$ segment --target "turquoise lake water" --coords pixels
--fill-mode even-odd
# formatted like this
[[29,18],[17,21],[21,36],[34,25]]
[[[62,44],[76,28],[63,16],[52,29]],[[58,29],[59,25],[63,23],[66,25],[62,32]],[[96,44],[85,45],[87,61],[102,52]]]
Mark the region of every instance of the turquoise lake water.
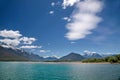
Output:
[[25,62],[0,62],[0,80],[120,80],[120,64],[84,64],[68,63],[41,63]]

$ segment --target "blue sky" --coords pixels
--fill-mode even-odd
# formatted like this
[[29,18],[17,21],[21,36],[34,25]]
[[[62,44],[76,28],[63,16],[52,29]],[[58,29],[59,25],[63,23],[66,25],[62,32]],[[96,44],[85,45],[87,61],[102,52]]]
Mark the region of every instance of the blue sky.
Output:
[[[19,42],[13,47],[20,47],[25,49],[36,54],[38,54],[42,56],[53,56],[51,55],[61,56],[65,55],[71,52],[74,52],[82,54],[85,50],[101,53],[106,53],[104,54],[110,53],[117,54],[115,53],[120,53],[120,31],[120,14],[120,1],[118,0],[68,0],[70,2],[65,2],[66,0],[15,0],[0,0],[0,43],[2,44],[4,43],[10,46],[10,43],[6,43],[4,39],[11,39],[19,40]],[[15,34],[21,34],[16,37],[10,36],[5,36],[4,33],[7,34],[7,33],[12,35],[15,32]],[[91,7],[87,8],[86,5]]]

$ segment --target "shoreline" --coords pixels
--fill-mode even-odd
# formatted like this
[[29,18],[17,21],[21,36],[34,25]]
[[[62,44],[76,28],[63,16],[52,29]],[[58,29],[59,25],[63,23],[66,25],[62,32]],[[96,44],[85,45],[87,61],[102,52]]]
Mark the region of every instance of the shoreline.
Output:
[[91,63],[85,62],[80,62],[82,61],[78,62],[46,62],[34,61],[0,61],[0,63],[3,62],[8,62],[12,63],[10,62],[15,63],[41,63],[45,64],[43,63],[48,64],[120,64],[120,63],[115,63],[103,62],[97,62],[99,63],[94,62],[96,63],[92,62]]

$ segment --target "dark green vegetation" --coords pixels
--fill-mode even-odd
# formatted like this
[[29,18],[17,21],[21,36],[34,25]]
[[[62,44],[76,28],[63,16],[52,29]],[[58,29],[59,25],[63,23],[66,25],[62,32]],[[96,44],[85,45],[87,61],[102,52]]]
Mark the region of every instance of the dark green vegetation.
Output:
[[95,62],[96,63],[101,62],[105,62],[116,63],[120,63],[120,54],[116,55],[103,58],[94,58],[86,59],[82,60],[83,63],[87,63],[85,62],[90,63],[91,61],[91,63]]

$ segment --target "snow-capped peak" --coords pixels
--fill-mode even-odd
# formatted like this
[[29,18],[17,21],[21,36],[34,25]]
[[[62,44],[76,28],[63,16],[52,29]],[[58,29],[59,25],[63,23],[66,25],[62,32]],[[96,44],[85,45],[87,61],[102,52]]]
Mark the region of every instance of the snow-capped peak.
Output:
[[96,52],[84,51],[84,52],[83,56],[89,58],[98,58],[103,57]]

